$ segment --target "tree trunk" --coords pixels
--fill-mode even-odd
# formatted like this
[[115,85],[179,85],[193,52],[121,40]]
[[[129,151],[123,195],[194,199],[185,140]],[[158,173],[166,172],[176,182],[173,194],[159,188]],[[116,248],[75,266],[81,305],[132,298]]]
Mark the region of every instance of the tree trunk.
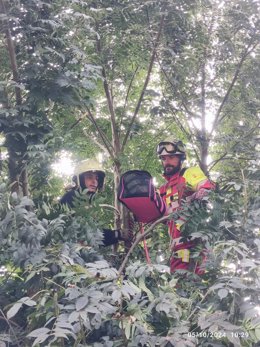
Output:
[[200,165],[202,170],[206,175],[207,173],[207,166],[208,148],[209,142],[207,138],[206,121],[206,62],[205,64],[207,57],[206,49],[205,48],[204,55],[204,62],[202,63],[201,72],[201,101],[200,99],[201,107],[201,120],[200,143],[201,150],[200,157]]
[[[24,160],[23,155],[26,153],[22,153],[20,157],[17,157],[16,151],[12,145],[13,142],[12,135],[6,135],[6,142],[9,143],[8,149],[8,153],[9,157],[8,162],[9,176],[11,185],[11,189],[13,192],[17,192],[17,194],[29,195],[27,173],[27,168],[23,166],[22,161]],[[9,59],[14,82],[19,83],[19,75],[15,50],[8,21],[4,19],[3,23],[4,31],[6,38],[7,50],[9,55]],[[18,118],[21,111],[22,99],[21,89],[16,86],[15,89],[15,95],[16,107],[18,111]],[[0,0],[0,13],[6,14],[5,4],[4,0]],[[10,125],[7,130],[3,130],[4,133],[8,133],[13,130]],[[7,108],[11,107],[8,102],[8,95],[7,97]],[[20,190],[20,186],[19,181],[21,184],[22,190]]]
[[117,194],[119,183],[121,172],[121,166],[119,161],[118,161],[114,163],[114,205],[116,209],[120,212],[120,215],[115,215],[115,221],[114,221],[116,230],[117,229],[121,229],[122,225],[122,217],[121,219],[122,213],[122,207],[117,198]]
[[[17,169],[17,165],[16,156],[15,152],[11,149],[11,146],[7,146],[8,156],[8,166],[9,178],[11,186],[11,190],[12,192],[16,192],[18,195],[22,195],[21,194],[19,183],[19,175]],[[7,135],[7,139],[8,141],[8,137]]]
[[203,172],[207,175],[208,173],[207,160],[208,156],[209,142],[205,137],[202,137],[200,141],[200,158],[201,156],[200,162],[200,166]]

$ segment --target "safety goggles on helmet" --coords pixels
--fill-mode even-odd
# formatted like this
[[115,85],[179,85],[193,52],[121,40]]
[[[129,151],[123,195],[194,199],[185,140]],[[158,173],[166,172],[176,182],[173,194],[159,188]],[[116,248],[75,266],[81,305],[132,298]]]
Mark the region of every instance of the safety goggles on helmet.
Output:
[[173,142],[163,142],[159,143],[156,150],[158,155],[164,155],[181,154],[181,155],[185,154],[185,147],[181,140],[175,143]]

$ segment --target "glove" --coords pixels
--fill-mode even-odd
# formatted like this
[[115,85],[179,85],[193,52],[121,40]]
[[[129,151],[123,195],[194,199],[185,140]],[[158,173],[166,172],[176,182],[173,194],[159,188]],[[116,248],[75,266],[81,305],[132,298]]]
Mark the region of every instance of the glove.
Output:
[[133,238],[133,232],[131,230],[127,229],[122,229],[117,231],[119,232],[118,238],[120,241],[124,241],[126,242],[130,241],[131,242]]
[[207,189],[201,188],[200,190],[194,193],[190,196],[187,197],[186,200],[187,203],[190,203],[195,200],[201,200],[209,194],[209,190]]

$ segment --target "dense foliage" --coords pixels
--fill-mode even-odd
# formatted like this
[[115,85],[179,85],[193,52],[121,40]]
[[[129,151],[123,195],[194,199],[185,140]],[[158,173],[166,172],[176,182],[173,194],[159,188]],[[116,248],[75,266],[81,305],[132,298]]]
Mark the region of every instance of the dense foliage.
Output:
[[[253,0],[223,1],[179,1],[80,0],[40,1],[32,0],[10,1],[0,0],[0,49],[1,59],[0,107],[1,157],[0,212],[0,346],[31,346],[184,347],[257,346],[260,339],[260,276],[259,122],[259,3]],[[131,252],[121,244],[116,251],[102,245],[102,228],[114,226],[114,205],[119,209],[115,196],[119,176],[122,171],[133,168],[146,169],[161,183],[160,165],[154,154],[155,145],[163,138],[172,134],[188,143],[188,163],[200,165],[205,172],[210,171],[217,181],[217,190],[201,202],[184,205],[180,213],[188,220],[182,232],[184,238],[201,238],[206,259],[204,276],[183,272],[169,274],[170,244],[166,226],[162,223],[144,228],[151,230],[146,239],[152,264],[147,264],[142,240]],[[107,171],[106,190],[90,204],[85,195],[79,195],[75,210],[60,207],[56,198],[62,194],[62,182],[51,174],[51,164],[57,159],[61,150],[69,151],[74,160],[90,158],[101,152]],[[202,250],[198,247],[192,255],[195,260]],[[137,238],[141,227],[135,223],[134,231]],[[117,214],[117,226],[124,221]],[[168,218],[178,218],[176,213]]]
[[1,339],[8,344],[20,346],[28,345],[105,346],[220,346],[229,346],[231,342],[236,346],[253,346],[259,339],[260,328],[259,309],[259,241],[257,237],[259,221],[259,198],[255,194],[256,185],[259,196],[258,171],[252,166],[246,174],[246,181],[238,180],[228,183],[226,188],[211,198],[208,206],[186,206],[181,213],[187,217],[193,215],[192,221],[185,227],[184,236],[199,237],[203,239],[208,256],[205,275],[199,277],[193,274],[182,273],[172,276],[167,265],[158,264],[155,258],[160,248],[167,255],[167,242],[161,226],[152,231],[152,238],[148,240],[153,265],[145,265],[142,247],[138,246],[130,258],[124,273],[119,278],[117,268],[122,260],[122,256],[115,258],[109,251],[99,248],[102,235],[100,231],[100,212],[95,204],[86,211],[84,202],[80,201],[73,216],[69,211],[64,211],[55,219],[38,219],[35,213],[25,208],[33,205],[32,201],[26,198],[19,199],[14,193],[10,196],[5,186],[1,185],[1,263],[7,265],[7,272],[1,279]]

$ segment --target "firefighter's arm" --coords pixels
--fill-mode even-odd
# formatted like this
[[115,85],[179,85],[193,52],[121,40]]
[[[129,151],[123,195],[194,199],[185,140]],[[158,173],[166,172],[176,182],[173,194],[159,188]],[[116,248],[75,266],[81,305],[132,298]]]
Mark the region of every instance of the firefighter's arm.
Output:
[[199,167],[194,167],[187,169],[184,174],[184,178],[186,179],[187,185],[190,190],[194,192],[193,194],[189,196],[185,201],[190,202],[194,200],[201,200],[206,196],[208,195],[209,191],[214,190],[215,188],[215,184],[207,178],[207,177]]
[[132,237],[133,239],[133,234],[130,230],[126,229],[119,230],[103,229],[103,245],[106,246],[116,244],[120,241],[131,241]]

